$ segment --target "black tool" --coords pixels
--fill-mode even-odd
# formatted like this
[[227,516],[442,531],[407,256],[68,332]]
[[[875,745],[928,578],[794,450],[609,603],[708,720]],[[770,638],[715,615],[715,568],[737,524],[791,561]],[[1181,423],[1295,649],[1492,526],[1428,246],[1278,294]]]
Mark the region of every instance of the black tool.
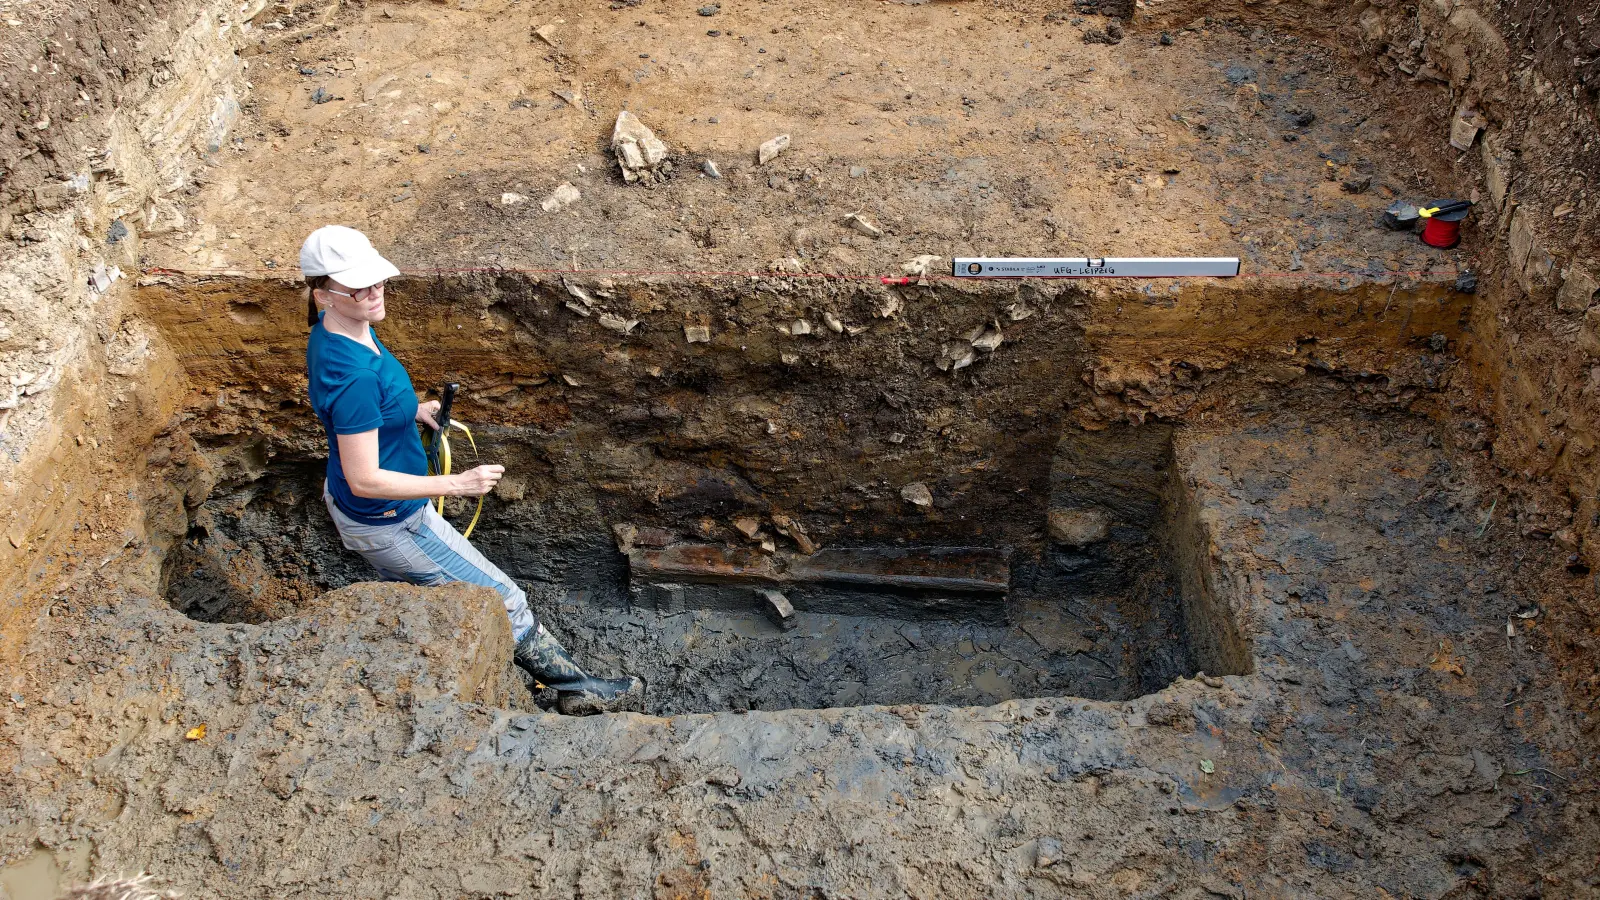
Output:
[[429,465],[429,472],[435,474],[442,474],[444,470],[440,455],[446,433],[450,426],[450,418],[454,397],[459,388],[459,383],[451,382],[445,384],[441,394],[440,407],[434,417],[438,427],[425,446],[425,451]]

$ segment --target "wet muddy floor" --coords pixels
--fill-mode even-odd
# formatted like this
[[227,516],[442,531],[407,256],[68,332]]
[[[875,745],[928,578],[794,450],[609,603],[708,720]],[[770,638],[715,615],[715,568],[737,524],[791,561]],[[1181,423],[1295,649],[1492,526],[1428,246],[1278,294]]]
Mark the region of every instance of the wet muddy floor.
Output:
[[[631,584],[626,559],[602,534],[543,534],[512,526],[516,515],[493,503],[473,540],[523,586],[541,620],[594,669],[640,675],[648,684],[647,710],[656,714],[918,703],[985,705],[1017,698],[1068,695],[1110,700],[1127,699],[1157,690],[1193,670],[1175,588],[1164,558],[1148,542],[1080,552],[1052,547],[1012,552],[1010,592],[985,598],[941,596],[936,592],[848,590],[825,585],[784,589],[797,612],[782,624],[766,612],[757,586],[687,585],[677,588],[676,607],[662,608],[659,585]],[[167,569],[169,603],[193,617],[209,621],[269,621],[289,614],[321,593],[375,577],[362,558],[342,547],[320,502],[321,463],[280,464],[260,479],[219,491],[207,501]]]

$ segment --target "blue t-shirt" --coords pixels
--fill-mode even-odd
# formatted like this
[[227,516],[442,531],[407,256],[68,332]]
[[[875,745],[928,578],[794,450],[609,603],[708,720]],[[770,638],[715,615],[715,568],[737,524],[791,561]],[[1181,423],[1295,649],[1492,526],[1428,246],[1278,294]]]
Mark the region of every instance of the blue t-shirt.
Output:
[[407,371],[373,334],[378,354],[357,341],[329,332],[320,321],[312,329],[307,348],[308,390],[312,406],[325,431],[329,446],[327,473],[329,491],[338,507],[352,518],[365,524],[380,525],[401,521],[423,507],[427,500],[385,500],[356,497],[350,490],[341,465],[336,435],[358,434],[377,429],[380,469],[422,476],[427,474],[426,458],[415,420],[419,404]]

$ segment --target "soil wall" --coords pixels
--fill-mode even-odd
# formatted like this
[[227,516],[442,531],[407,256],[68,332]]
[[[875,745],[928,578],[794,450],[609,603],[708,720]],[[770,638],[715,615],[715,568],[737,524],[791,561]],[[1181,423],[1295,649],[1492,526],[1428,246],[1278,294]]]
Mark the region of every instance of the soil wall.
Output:
[[105,523],[153,435],[165,428],[181,395],[182,373],[159,336],[138,318],[131,292],[142,237],[183,225],[182,193],[200,174],[207,156],[225,152],[227,129],[237,115],[246,64],[236,51],[253,36],[247,21],[262,4],[158,0],[149,3],[40,3],[17,9],[0,51],[0,106],[7,110],[8,127],[0,134],[0,235],[11,245],[0,257],[0,451],[6,459],[0,481],[0,658],[12,658],[54,582],[50,574],[82,559],[97,559],[139,538]]

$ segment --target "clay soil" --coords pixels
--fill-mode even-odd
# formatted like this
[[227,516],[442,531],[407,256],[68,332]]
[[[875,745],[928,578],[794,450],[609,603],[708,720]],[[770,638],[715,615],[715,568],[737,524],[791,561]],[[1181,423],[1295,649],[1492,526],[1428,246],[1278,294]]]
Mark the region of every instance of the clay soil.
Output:
[[[170,234],[148,238],[127,338],[173,358],[155,441],[105,453],[120,490],[100,499],[91,554],[60,554],[7,699],[0,884],[20,898],[93,874],[144,871],[190,896],[287,897],[1256,897],[1582,897],[1599,893],[1594,687],[1569,639],[1596,581],[1570,543],[1571,510],[1532,484],[1505,489],[1456,353],[1471,340],[1475,296],[1454,289],[1477,248],[1438,252],[1374,222],[1391,198],[1435,195],[1449,162],[1411,144],[1402,126],[1443,109],[1436,93],[1376,99],[1321,25],[1281,14],[1150,9],[1109,43],[1095,10],[1018,4],[463,3],[265,9],[250,56],[251,100]],[[461,381],[458,412],[509,476],[487,505],[480,546],[522,582],[551,628],[596,667],[645,673],[652,687],[646,713],[563,718],[509,666],[509,627],[491,591],[376,583],[330,531],[318,492],[324,440],[304,399],[304,305],[292,279],[303,234],[330,221],[362,227],[401,268],[380,334],[423,391]],[[1005,555],[1005,596],[796,588],[799,628],[779,629],[738,583],[669,594],[632,569],[627,552],[642,531],[657,545],[773,554],[973,547]],[[924,255],[1236,255],[1249,278],[1160,282],[878,282]],[[608,143],[619,110],[636,113],[673,151],[659,184],[624,185]],[[1095,538],[1071,541],[1049,523],[1090,510],[1108,524]],[[763,166],[755,147],[782,132],[792,146]],[[581,198],[554,212],[539,204],[565,181]]]

